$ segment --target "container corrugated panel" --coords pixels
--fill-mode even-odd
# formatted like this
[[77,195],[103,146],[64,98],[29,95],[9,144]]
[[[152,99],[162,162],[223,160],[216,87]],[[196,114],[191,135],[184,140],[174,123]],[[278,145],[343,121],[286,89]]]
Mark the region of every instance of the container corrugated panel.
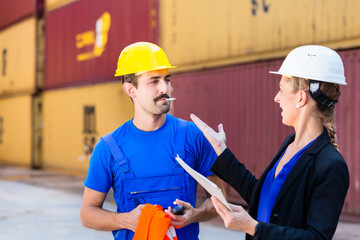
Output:
[[141,41],[157,42],[157,0],[127,0],[123,1],[113,0],[105,0],[101,1],[93,0],[80,0],[66,6],[51,12],[46,15],[46,58],[45,81],[45,89],[49,89],[73,86],[77,85],[104,82],[113,80],[118,58],[121,51],[124,47],[134,42]]
[[14,23],[23,19],[36,15],[43,1],[44,0],[22,0],[10,1],[2,0],[4,1],[0,1],[0,29],[2,29],[9,26]]
[[46,0],[45,4],[45,8],[47,12],[52,11],[59,8],[76,1],[79,1],[77,0]]
[[32,114],[31,110],[32,99],[30,95],[23,95],[25,96],[20,96],[8,98],[0,98],[0,162],[17,165],[31,166],[31,154],[32,140],[31,136],[32,132],[31,128],[32,126]]
[[[285,137],[290,133],[291,129],[281,125],[280,107],[273,100],[278,88],[279,76],[268,74],[269,70],[276,70],[280,67],[281,61],[267,62],[255,63],[188,73],[173,75],[172,82],[174,87],[173,94],[176,98],[174,105],[174,114],[179,117],[189,119],[190,112],[196,114],[213,128],[216,129],[219,123],[223,123],[227,137],[227,143],[229,147],[246,165],[258,178],[268,162],[270,162]],[[231,201],[238,202],[239,198],[237,194],[228,187],[227,188]]]
[[133,114],[133,105],[130,99],[122,89],[121,83],[106,83],[83,87],[69,88],[46,91],[43,98],[43,118],[44,122],[43,133],[43,167],[48,168],[54,168],[81,172],[86,173],[88,167],[90,155],[96,143],[100,137],[114,130],[126,121],[132,118]]
[[350,185],[347,197],[345,203],[344,210],[349,216],[354,218],[350,220],[355,220],[360,221],[360,140],[360,130],[359,126],[360,118],[360,98],[359,94],[360,88],[360,49],[344,51],[340,53],[344,63],[346,79],[348,85],[344,86],[341,86],[341,96],[336,110],[337,128],[337,133],[340,152],[344,157],[348,165],[350,174]]
[[228,61],[234,63],[248,61],[251,56],[255,59],[281,58],[286,51],[305,44],[327,44],[335,49],[355,47],[360,46],[360,15],[357,11],[360,7],[360,1],[356,0],[340,1],[336,0],[316,1],[289,0],[265,1],[256,0],[250,1],[235,1],[231,0],[215,1],[201,0],[197,1],[187,0],[160,0],[160,23],[161,27],[160,36],[160,44],[171,58],[173,64],[183,67],[198,67],[222,65]]
[[[172,79],[174,90],[173,94],[176,99],[174,103],[174,112],[175,116],[190,120],[189,115],[193,112],[216,130],[219,123],[223,123],[227,138],[227,145],[244,164],[258,177],[272,159],[287,135],[294,131],[291,127],[283,126],[279,106],[273,100],[278,90],[278,84],[280,76],[267,73],[271,70],[278,70],[283,60],[273,60],[271,61],[254,63],[180,74],[175,74]],[[360,219],[360,165],[359,161],[360,155],[360,129],[358,125],[360,121],[360,98],[359,94],[360,88],[360,49],[340,52],[344,63],[348,86],[341,86],[342,95],[336,109],[338,139],[340,151],[344,157],[349,167],[351,182],[344,209],[347,216],[354,216]],[[237,193],[228,187],[230,201],[241,202]]]
[[274,62],[266,62],[235,66],[175,75],[173,77],[174,95],[177,99],[174,103],[174,115],[188,119],[191,112],[194,113],[205,120],[211,127],[216,128],[219,123],[223,123],[226,131],[228,128],[227,135],[227,142],[230,148],[237,154],[243,156],[242,158],[254,172],[256,176],[260,176],[263,164],[270,160],[284,138],[290,130],[285,128],[280,128],[281,124],[280,108],[273,100],[278,88],[278,76],[268,74],[268,70],[278,69],[282,61],[276,61]]
[[34,93],[36,86],[35,75],[36,67],[36,17],[31,17],[1,31],[0,32],[0,52],[1,56],[0,61],[0,95],[9,95],[19,93]]

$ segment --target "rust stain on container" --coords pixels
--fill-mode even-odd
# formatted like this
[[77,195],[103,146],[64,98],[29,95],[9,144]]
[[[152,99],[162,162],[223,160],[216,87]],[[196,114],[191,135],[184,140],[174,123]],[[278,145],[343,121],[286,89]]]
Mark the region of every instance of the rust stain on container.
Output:
[[[174,103],[174,115],[189,120],[189,114],[194,113],[216,130],[219,123],[223,123],[227,138],[227,145],[244,164],[258,177],[272,159],[287,135],[293,132],[292,128],[283,125],[278,104],[273,101],[274,97],[278,90],[279,76],[267,73],[271,70],[278,70],[283,60],[268,61],[179,74],[173,76],[172,81],[174,89],[173,96],[177,99]],[[360,217],[360,130],[359,126],[360,118],[360,66],[360,49],[339,52],[343,60],[348,84],[347,86],[341,86],[342,95],[336,107],[336,115],[338,139],[340,151],[344,157],[349,167],[351,183],[345,203],[344,212],[346,216],[355,216],[359,221]],[[241,202],[237,193],[228,189],[230,201]]]
[[51,12],[46,15],[46,56],[45,89],[49,89],[73,86],[77,85],[104,82],[115,80],[114,75],[118,58],[121,51],[125,46],[137,41],[144,41],[157,42],[157,18],[158,4],[156,0],[149,1],[145,0],[126,1],[110,0],[99,1],[95,0],[81,0]]

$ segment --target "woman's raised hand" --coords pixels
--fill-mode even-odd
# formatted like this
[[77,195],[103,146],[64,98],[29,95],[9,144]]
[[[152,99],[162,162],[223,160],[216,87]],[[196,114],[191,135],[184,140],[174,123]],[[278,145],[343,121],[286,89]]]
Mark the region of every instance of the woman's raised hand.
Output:
[[204,134],[204,135],[208,140],[214,149],[218,156],[219,155],[226,149],[226,137],[225,133],[223,129],[223,125],[221,124],[218,125],[218,132],[215,131],[200,119],[195,115],[191,113],[190,117],[192,120]]

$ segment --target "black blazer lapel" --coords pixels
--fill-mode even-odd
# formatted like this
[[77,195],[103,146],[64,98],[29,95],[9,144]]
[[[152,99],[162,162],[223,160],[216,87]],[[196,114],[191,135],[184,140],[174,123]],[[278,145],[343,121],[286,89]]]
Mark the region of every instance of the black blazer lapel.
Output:
[[282,186],[275,201],[274,206],[280,201],[282,196],[286,193],[287,189],[291,186],[293,182],[296,178],[304,169],[308,164],[314,157],[324,146],[330,142],[330,139],[327,132],[327,130],[324,126],[324,129],[322,133],[312,144],[301,156],[293,167]]
[[313,158],[313,156],[308,154],[306,151],[305,151],[302,156],[298,159],[297,163],[295,164],[290,172],[287,177],[281,188],[275,201],[274,206],[280,201],[282,196],[286,193],[288,189],[292,184],[297,177],[304,169]]
[[259,178],[256,188],[254,191],[253,195],[252,200],[250,203],[249,213],[252,217],[256,218],[257,216],[258,207],[260,196],[261,189],[264,182],[268,173],[273,167],[281,155],[285,150],[290,143],[294,141],[295,135],[296,134],[290,134],[284,141],[279,150],[275,156]]

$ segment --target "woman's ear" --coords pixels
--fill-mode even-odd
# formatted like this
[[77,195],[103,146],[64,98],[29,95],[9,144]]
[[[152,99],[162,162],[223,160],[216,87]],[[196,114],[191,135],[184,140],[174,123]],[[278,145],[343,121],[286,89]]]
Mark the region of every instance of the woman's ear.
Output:
[[135,90],[135,86],[133,84],[128,82],[124,82],[123,87],[123,89],[128,96],[132,98],[132,99],[136,97]]
[[308,101],[308,98],[309,96],[307,92],[303,90],[300,90],[299,93],[299,97],[298,104],[301,106],[299,107],[303,107]]

